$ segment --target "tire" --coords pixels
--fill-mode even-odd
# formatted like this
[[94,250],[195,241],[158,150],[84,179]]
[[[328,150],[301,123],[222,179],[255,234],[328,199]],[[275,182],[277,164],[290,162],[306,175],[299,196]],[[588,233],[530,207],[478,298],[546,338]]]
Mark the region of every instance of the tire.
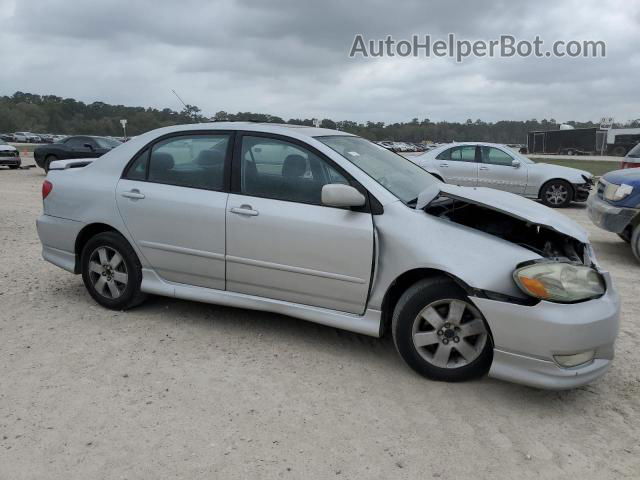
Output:
[[553,208],[563,208],[568,207],[573,199],[573,188],[567,181],[556,179],[548,182],[543,186],[540,192],[540,199],[544,205]]
[[571,156],[575,155],[574,154],[574,150],[570,149],[568,151],[567,149],[566,155]]
[[18,169],[21,166],[19,165],[11,165],[8,167],[12,170]]
[[631,237],[631,242],[630,240],[632,251],[637,260],[640,261],[640,225],[636,226]]
[[51,162],[58,160],[58,158],[54,155],[48,155],[45,159],[44,161],[43,168],[46,174],[49,170],[49,166]]
[[[144,301],[147,296],[140,291],[142,276],[141,265],[137,256],[133,249],[126,239],[116,232],[103,232],[92,237],[83,248],[81,256],[81,269],[83,281],[87,290],[96,302],[107,308],[115,310],[125,310],[135,307]],[[117,254],[121,260],[118,263]]]
[[627,243],[631,243],[631,239],[633,232],[632,228],[633,227],[629,226],[622,232],[617,234],[621,239]]
[[491,366],[493,355],[493,344],[489,330],[482,315],[465,294],[452,280],[445,278],[432,278],[419,281],[408,289],[400,298],[395,308],[392,321],[392,332],[396,349],[407,364],[418,373],[432,380],[454,382],[470,380],[485,375]]

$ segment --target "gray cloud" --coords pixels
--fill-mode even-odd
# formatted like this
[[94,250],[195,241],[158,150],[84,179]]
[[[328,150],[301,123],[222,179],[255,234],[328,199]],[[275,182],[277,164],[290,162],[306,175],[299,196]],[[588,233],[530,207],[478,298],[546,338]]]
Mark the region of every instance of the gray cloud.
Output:
[[[640,4],[618,0],[604,4],[592,0],[517,2],[500,0],[489,2],[389,0],[304,2],[299,0],[143,1],[108,0],[75,2],[68,0],[0,0],[0,54],[4,64],[0,72],[0,95],[20,90],[132,105],[180,108],[169,89],[176,88],[188,102],[197,104],[209,115],[219,110],[264,112],[287,117],[311,117],[384,121],[389,122],[419,118],[458,120],[481,118],[486,120],[535,118],[592,119],[612,115],[621,120],[640,117],[637,77],[640,72]],[[384,38],[388,33],[402,39],[414,34],[442,37],[451,32],[464,39],[491,39],[507,33],[528,40],[539,34],[547,43],[561,39],[591,39],[607,41],[607,59],[469,59],[460,65],[449,59],[399,58],[351,59],[347,56],[356,33],[371,39]]]

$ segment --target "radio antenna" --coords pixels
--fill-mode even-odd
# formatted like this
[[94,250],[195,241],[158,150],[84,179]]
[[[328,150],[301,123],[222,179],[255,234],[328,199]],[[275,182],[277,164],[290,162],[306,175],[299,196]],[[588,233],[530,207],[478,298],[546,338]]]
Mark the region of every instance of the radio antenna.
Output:
[[187,107],[187,106],[180,96],[178,94],[173,88],[172,90],[172,92],[178,99],[183,105],[186,109]]

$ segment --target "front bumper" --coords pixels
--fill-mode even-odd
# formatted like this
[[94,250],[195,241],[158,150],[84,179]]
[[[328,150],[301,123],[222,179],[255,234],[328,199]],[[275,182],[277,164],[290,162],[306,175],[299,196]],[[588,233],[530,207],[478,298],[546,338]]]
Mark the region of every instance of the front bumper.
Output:
[[[533,306],[521,305],[476,297],[470,298],[484,315],[493,335],[494,347],[494,356],[489,376],[500,379],[546,389],[569,389],[590,383],[604,374],[608,369],[614,356],[614,345],[619,329],[620,300],[612,284],[610,275],[604,272],[607,291],[601,298],[573,304],[563,304],[541,301]],[[554,359],[554,355],[570,355],[595,349],[594,359],[584,364],[569,368],[561,367]]]
[[587,212],[589,217],[594,224],[602,229],[616,233],[622,233],[626,228],[634,217],[640,213],[640,209],[636,209],[612,206],[595,193],[589,197],[587,204]]
[[578,202],[582,202],[586,201],[589,195],[594,182],[590,181],[582,184],[573,184],[574,192],[574,201]]
[[21,158],[18,156],[12,156],[8,157],[0,156],[0,165],[5,166],[20,166],[21,164]]

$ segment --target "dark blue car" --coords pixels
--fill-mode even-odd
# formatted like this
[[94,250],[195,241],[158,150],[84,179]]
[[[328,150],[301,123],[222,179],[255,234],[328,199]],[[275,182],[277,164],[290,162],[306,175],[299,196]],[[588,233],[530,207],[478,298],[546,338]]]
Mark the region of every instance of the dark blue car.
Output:
[[603,229],[616,233],[623,239],[631,244],[632,250],[637,259],[640,260],[640,168],[630,168],[606,173],[598,182],[596,192],[589,197],[587,204],[587,209],[589,216],[593,223]]

